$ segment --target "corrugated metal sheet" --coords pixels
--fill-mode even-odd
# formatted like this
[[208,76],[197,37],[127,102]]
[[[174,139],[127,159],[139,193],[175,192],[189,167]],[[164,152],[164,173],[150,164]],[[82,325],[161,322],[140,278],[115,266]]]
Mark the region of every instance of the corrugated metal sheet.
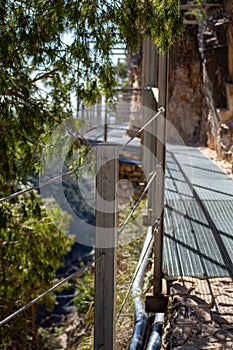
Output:
[[168,278],[175,276],[193,276],[206,277],[233,276],[233,264],[232,260],[233,246],[233,181],[226,175],[208,158],[197,149],[192,147],[188,148],[182,150],[182,146],[169,145],[167,153],[165,224],[164,257],[164,268]]

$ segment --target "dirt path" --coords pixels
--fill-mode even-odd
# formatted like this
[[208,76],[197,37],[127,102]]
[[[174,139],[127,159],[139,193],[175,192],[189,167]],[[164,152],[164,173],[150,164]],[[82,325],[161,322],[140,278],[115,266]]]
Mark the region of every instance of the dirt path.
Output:
[[199,149],[213,161],[229,176],[233,179],[233,164],[230,163],[225,160],[219,160],[215,151],[210,149],[207,147],[198,147]]

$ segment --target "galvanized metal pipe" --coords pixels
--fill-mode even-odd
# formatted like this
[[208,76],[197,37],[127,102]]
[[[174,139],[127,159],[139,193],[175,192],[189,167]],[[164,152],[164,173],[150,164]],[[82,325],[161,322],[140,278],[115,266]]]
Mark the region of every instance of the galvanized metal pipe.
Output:
[[140,350],[144,348],[148,327],[148,316],[145,310],[145,304],[143,300],[141,295],[142,291],[143,280],[146,268],[148,264],[148,260],[151,254],[152,249],[153,245],[153,240],[152,238],[153,234],[151,226],[148,230],[147,234],[142,251],[136,270],[137,271],[137,275],[132,286],[132,296],[134,300],[135,319],[135,323],[133,336],[130,343],[129,350]]
[[162,328],[163,330],[164,318],[165,314],[163,313],[157,313],[155,316],[154,324],[149,340],[147,345],[146,350],[159,350],[161,346]]

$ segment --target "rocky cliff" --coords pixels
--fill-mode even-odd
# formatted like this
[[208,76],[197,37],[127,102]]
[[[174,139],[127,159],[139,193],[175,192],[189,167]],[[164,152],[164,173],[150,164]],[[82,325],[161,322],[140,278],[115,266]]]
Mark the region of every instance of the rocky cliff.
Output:
[[[184,140],[186,144],[207,145],[212,149],[216,149],[218,157],[232,161],[233,145],[233,5],[232,0],[214,1],[209,1],[202,6],[193,5],[189,2],[182,0],[181,10],[185,19],[185,29],[179,41],[174,44],[170,50],[169,57],[168,112],[168,118]],[[151,77],[157,70],[152,67],[157,65],[155,54],[152,60],[147,58],[152,54],[148,52],[148,47],[144,45],[134,55],[134,59],[129,57],[131,63],[130,76],[130,85],[134,88],[144,88],[148,86],[156,86],[156,76]],[[141,68],[146,61],[146,70],[150,72],[150,76]],[[140,50],[145,46],[147,50]]]
[[169,119],[177,129],[186,143],[207,143],[209,147],[216,150],[220,158],[225,158],[232,159],[233,131],[233,5],[231,0],[215,2],[199,9],[198,10],[191,8],[183,12],[187,20],[183,35],[180,41],[173,46],[170,53],[169,96]]
[[185,142],[188,143],[204,143],[206,140],[207,105],[205,97],[205,90],[203,82],[203,76],[201,59],[198,48],[198,25],[187,25],[180,41],[175,44],[170,51],[169,74],[169,93],[168,116],[169,120],[176,128]]

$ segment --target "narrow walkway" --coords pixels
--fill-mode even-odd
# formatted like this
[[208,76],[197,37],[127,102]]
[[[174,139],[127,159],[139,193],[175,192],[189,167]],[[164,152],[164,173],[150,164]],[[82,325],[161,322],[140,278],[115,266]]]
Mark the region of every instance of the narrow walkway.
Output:
[[232,261],[233,243],[233,181],[229,177],[198,149],[191,147],[186,148],[180,146],[168,145],[167,156],[165,229],[164,264],[167,279],[171,279],[169,303],[166,316],[166,325],[163,333],[162,350],[233,350],[233,265]]
[[198,149],[193,147],[176,146],[170,144],[167,148],[166,193],[165,220],[164,265],[165,272],[167,279],[182,276],[205,277],[233,277],[233,263],[232,259],[233,245],[233,181],[214,163]]

